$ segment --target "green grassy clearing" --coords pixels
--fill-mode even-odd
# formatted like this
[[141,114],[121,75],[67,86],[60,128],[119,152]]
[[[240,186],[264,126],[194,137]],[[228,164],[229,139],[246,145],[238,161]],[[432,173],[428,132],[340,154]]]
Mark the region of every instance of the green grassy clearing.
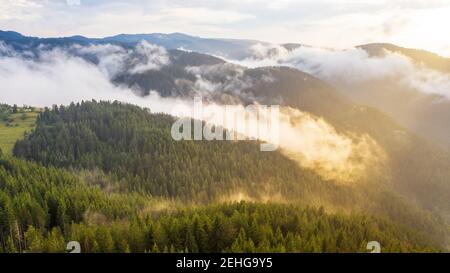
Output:
[[7,155],[11,155],[15,142],[23,137],[25,132],[29,132],[33,129],[35,125],[36,119],[39,113],[38,111],[24,111],[20,108],[18,113],[10,113],[8,116],[8,120],[4,119],[0,119],[0,148],[3,153]]

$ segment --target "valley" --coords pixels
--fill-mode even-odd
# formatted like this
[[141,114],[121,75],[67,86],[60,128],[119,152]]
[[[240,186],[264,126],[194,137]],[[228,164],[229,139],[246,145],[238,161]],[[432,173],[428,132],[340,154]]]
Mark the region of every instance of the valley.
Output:
[[[446,61],[438,56],[388,45],[373,44],[342,51],[326,51],[299,44],[276,45],[249,40],[206,39],[177,33],[173,34],[123,35],[92,39],[80,36],[61,38],[39,38],[0,30],[0,83],[13,89],[0,89],[0,252],[65,252],[67,241],[79,241],[82,252],[258,253],[275,252],[367,252],[367,242],[379,241],[383,252],[447,252],[450,244],[450,154],[445,145],[445,114],[430,125],[441,133],[417,129],[434,116],[417,114],[414,126],[403,117],[410,115],[409,110],[397,106],[399,99],[388,103],[382,100],[405,94],[413,101],[412,90],[399,91],[403,82],[391,82],[383,78],[357,84],[352,77],[342,80],[324,56],[362,57],[369,70],[386,54],[387,58],[399,58],[410,68],[409,58],[441,72],[446,69]],[[252,105],[281,107],[280,149],[263,153],[260,148],[265,139],[231,141],[174,139],[170,129],[178,117],[173,113],[179,108],[188,107],[196,96],[201,98],[214,119],[225,106],[242,107]],[[442,113],[447,111],[447,100],[440,95]],[[390,50],[404,57],[390,56],[385,50]],[[310,59],[308,50],[321,53]],[[267,65],[244,65],[263,61]],[[431,97],[421,93],[425,101]]]

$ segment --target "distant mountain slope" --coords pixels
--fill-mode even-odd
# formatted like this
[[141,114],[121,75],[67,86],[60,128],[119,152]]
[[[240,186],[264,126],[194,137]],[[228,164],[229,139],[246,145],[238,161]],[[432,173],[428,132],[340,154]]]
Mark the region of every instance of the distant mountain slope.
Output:
[[431,210],[439,210],[449,217],[450,209],[448,201],[450,197],[450,185],[448,181],[450,177],[450,154],[409,132],[404,128],[398,125],[394,120],[377,110],[373,108],[357,104],[340,94],[337,90],[314,77],[294,69],[286,68],[259,68],[246,71],[255,77],[263,75],[270,75],[273,80],[268,82],[259,81],[256,85],[240,93],[249,93],[261,103],[266,104],[280,104],[296,108],[324,118],[339,130],[357,133],[366,133],[373,137],[386,151],[390,159],[391,181],[395,188],[409,197]]
[[86,45],[89,44],[117,44],[125,46],[134,46],[143,40],[164,47],[169,50],[176,49],[182,49],[196,52],[221,56],[234,59],[242,59],[250,55],[249,49],[252,45],[262,42],[249,40],[227,39],[211,39],[191,36],[179,33],[165,34],[160,33],[148,34],[123,34],[115,36],[103,38],[87,38],[82,36],[78,36],[54,38],[41,38],[24,36],[19,33],[10,31],[0,31],[0,41],[4,41],[12,45],[16,48],[32,47],[36,47],[40,44],[45,44],[51,46],[66,46],[74,44]]
[[[382,57],[386,55],[386,51],[400,54],[408,58],[419,67],[427,68],[410,80],[416,81],[421,86],[425,88],[427,92],[418,89],[394,78],[387,78],[375,79],[364,82],[357,82],[353,84],[340,87],[342,93],[359,102],[376,108],[384,112],[392,117],[405,127],[421,136],[445,149],[450,149],[450,107],[449,92],[446,97],[443,93],[450,82],[450,59],[442,57],[436,54],[421,50],[405,48],[390,44],[367,44],[360,47],[368,52],[372,57]],[[436,88],[441,90],[432,90]]]
[[[90,38],[78,35],[76,36],[64,37],[42,38],[26,36],[14,31],[4,31],[0,30],[0,40],[19,48],[24,47],[35,47],[42,43],[51,46],[65,46],[77,43],[82,45],[93,44],[116,44],[126,46],[134,46],[142,40],[158,45],[170,50],[175,49],[182,49],[207,54],[221,56],[230,59],[235,59],[240,60],[252,56],[251,47],[257,44],[269,45],[269,43],[263,41],[239,39],[205,38],[179,33],[163,34],[165,33],[137,34],[123,34],[102,38]],[[400,53],[410,58],[431,68],[446,72],[450,72],[450,59],[442,57],[436,54],[424,50],[405,48],[393,44],[383,43],[374,43],[356,46],[365,50],[372,56],[380,56],[384,54],[384,50]],[[280,44],[290,51],[305,45],[297,43]]]
[[56,47],[57,46],[62,46],[76,43],[81,44],[95,43],[98,42],[98,39],[89,39],[85,37],[81,36],[76,36],[61,38],[41,38],[35,37],[25,36],[19,33],[12,31],[4,31],[0,30],[0,40],[5,42],[17,49],[28,49],[36,47],[42,44],[46,44],[47,45]]
[[227,39],[216,39],[196,37],[180,33],[164,34],[157,33],[153,34],[123,34],[102,39],[101,42],[105,43],[118,43],[127,45],[134,45],[142,40],[150,42],[154,44],[162,46],[168,49],[178,49],[182,48],[186,50],[190,50],[203,53],[223,56],[229,58],[241,59],[249,55],[249,47],[260,42],[249,40]]
[[432,69],[435,69],[443,72],[450,73],[450,59],[428,51],[418,49],[414,49],[402,47],[393,44],[383,43],[375,43],[357,46],[367,51],[371,56],[384,56],[384,50],[399,53],[412,59],[417,63],[422,64]]
[[159,69],[155,70],[151,70],[141,73],[133,73],[131,74],[126,71],[115,76],[112,80],[117,84],[140,90],[142,95],[148,95],[150,91],[156,91],[163,96],[187,96],[194,93],[192,89],[186,89],[186,87],[178,82],[182,80],[192,83],[196,81],[195,75],[187,71],[186,68],[200,66],[222,65],[226,62],[218,58],[209,55],[193,52],[189,52],[177,50],[170,50],[169,52],[170,64]]

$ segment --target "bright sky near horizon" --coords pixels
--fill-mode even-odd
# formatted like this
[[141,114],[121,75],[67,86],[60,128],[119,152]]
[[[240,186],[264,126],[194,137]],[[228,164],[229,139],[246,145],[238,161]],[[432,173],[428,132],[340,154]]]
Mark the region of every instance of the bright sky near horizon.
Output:
[[25,0],[0,0],[0,29],[17,31],[27,35],[45,37],[80,35],[91,37],[101,37],[125,33],[183,32],[187,34],[205,37],[236,38],[253,39],[277,43],[294,42],[326,47],[343,48],[373,42],[390,42],[402,46],[425,49],[450,57],[450,37],[447,32],[450,25],[450,0],[268,0],[230,0],[226,1],[210,0]]

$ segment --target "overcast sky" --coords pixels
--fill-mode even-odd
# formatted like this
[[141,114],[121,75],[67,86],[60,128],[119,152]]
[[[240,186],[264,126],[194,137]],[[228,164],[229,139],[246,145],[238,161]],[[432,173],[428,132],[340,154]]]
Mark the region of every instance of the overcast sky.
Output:
[[342,48],[372,42],[390,42],[409,47],[422,48],[450,57],[450,38],[449,34],[450,18],[450,0],[259,0],[141,0],[0,0],[0,30],[16,30],[27,35],[46,37],[55,36],[83,35],[90,37],[100,37],[124,33],[180,32],[205,37],[241,38],[254,39],[272,42],[296,42],[320,46]]

